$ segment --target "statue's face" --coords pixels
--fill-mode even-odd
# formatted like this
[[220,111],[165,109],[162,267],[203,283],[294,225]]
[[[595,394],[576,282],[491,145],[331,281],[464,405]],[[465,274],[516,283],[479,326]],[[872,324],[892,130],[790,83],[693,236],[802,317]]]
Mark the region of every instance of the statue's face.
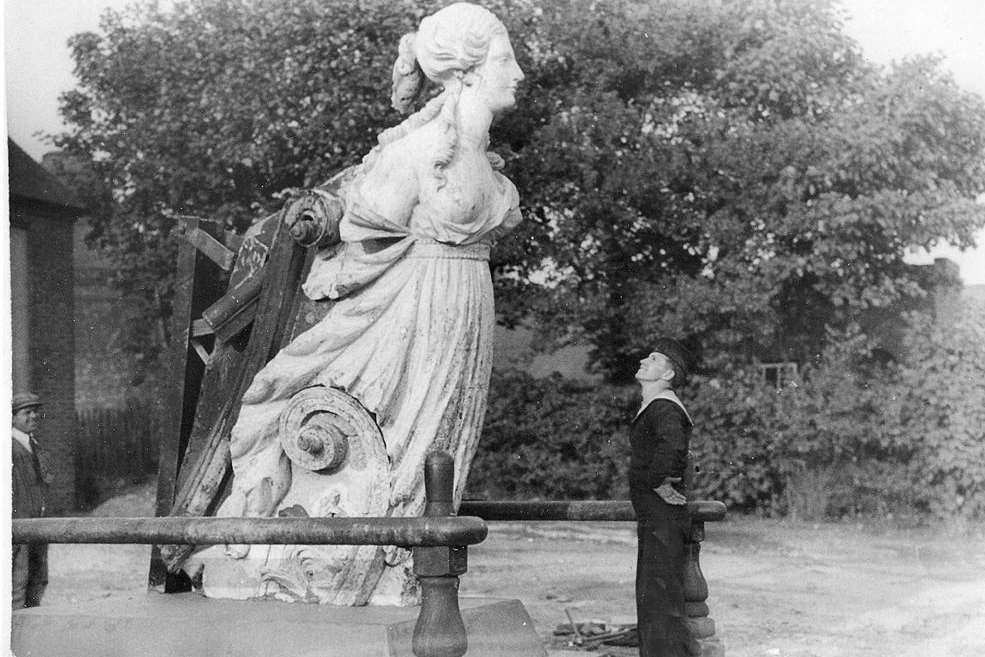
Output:
[[483,63],[474,70],[478,92],[493,113],[507,109],[515,105],[516,101],[515,95],[518,83],[524,79],[524,75],[517,62],[507,34],[499,33],[491,39],[487,55]]
[[37,430],[39,416],[37,407],[28,407],[19,410],[13,414],[12,423],[13,427],[25,433],[30,434]]
[[674,374],[674,370],[671,361],[663,354],[659,352],[653,352],[640,361],[640,366],[636,375],[636,379],[640,381],[654,381],[662,379],[669,380],[673,378]]

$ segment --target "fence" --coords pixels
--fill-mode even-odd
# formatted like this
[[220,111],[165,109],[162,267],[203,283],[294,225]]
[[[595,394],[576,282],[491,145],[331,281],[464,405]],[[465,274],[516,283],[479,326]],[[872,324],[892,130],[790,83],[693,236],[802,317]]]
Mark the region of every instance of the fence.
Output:
[[[461,657],[467,652],[467,636],[458,601],[459,576],[467,572],[467,546],[479,543],[487,537],[487,526],[480,518],[453,515],[453,494],[454,466],[452,457],[445,453],[432,453],[427,459],[424,472],[426,507],[422,518],[201,518],[183,517],[153,518],[53,518],[21,519],[11,522],[13,543],[139,543],[152,544],[178,542],[194,544],[245,543],[263,544],[398,545],[414,548],[414,573],[421,586],[421,607],[412,638],[412,650],[415,657]],[[11,644],[20,653],[16,635]]]
[[141,479],[156,472],[158,452],[163,427],[159,413],[150,403],[135,402],[123,408],[90,408],[76,411],[76,457],[75,464],[76,486],[76,506],[81,509],[91,508],[100,502],[107,489],[121,481],[133,481]]

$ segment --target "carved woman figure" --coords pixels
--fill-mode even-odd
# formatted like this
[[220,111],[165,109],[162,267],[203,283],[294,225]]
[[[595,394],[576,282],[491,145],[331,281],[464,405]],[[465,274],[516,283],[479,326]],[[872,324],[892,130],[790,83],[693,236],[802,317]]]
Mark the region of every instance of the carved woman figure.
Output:
[[[317,384],[347,392],[374,415],[382,433],[389,470],[388,515],[418,516],[423,509],[423,463],[428,452],[441,449],[455,456],[455,502],[459,502],[484,416],[490,371],[494,313],[488,257],[493,238],[519,223],[518,195],[512,183],[498,172],[499,158],[487,152],[489,127],[494,114],[515,105],[516,86],[523,78],[504,26],[491,12],[469,3],[455,3],[422,20],[418,31],[402,37],[393,75],[393,104],[406,112],[420,91],[425,77],[441,85],[442,92],[397,126],[381,133],[378,146],[356,167],[343,191],[344,211],[340,224],[341,245],[318,256],[303,289],[310,298],[337,300],[325,318],[278,353],[256,377],[242,401],[242,409],[231,437],[234,490],[218,515],[274,516],[292,485],[292,467],[278,439],[278,421],[289,399],[301,390]],[[384,594],[380,584],[371,602],[408,601],[407,584],[398,573]],[[261,546],[230,546],[234,557],[245,558]],[[365,602],[366,595],[358,595],[354,604]]]

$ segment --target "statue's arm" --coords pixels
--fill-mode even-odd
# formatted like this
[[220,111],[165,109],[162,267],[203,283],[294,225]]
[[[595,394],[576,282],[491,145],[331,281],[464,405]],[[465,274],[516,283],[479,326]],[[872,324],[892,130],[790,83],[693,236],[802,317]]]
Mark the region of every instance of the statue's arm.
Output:
[[[346,223],[350,225],[345,228],[355,228],[355,238],[359,239],[359,228],[368,229],[375,232],[381,230],[393,233],[406,232],[411,216],[420,198],[419,164],[407,148],[394,146],[383,151],[373,165],[361,178],[354,181],[354,189],[348,200]],[[352,236],[345,235],[344,240]],[[379,235],[367,235],[374,238]]]

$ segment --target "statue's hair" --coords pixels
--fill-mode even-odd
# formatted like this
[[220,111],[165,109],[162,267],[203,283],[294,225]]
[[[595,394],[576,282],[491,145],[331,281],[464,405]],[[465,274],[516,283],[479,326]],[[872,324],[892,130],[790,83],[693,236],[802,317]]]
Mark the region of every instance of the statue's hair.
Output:
[[417,61],[414,47],[417,33],[408,33],[401,38],[398,48],[398,56],[393,66],[391,103],[393,107],[402,113],[406,113],[420,92],[423,85],[424,74]]
[[408,111],[422,89],[425,77],[443,86],[443,92],[428,102],[425,106],[398,125],[384,131],[377,137],[381,147],[397,140],[437,118],[442,122],[444,143],[439,147],[434,164],[436,176],[443,182],[442,170],[451,160],[458,146],[457,111],[458,101],[466,76],[485,60],[493,36],[506,33],[505,27],[490,11],[463,1],[448,6],[423,19],[416,33],[408,33],[401,38],[398,49],[398,56],[393,66],[391,102],[394,108],[403,113]]

